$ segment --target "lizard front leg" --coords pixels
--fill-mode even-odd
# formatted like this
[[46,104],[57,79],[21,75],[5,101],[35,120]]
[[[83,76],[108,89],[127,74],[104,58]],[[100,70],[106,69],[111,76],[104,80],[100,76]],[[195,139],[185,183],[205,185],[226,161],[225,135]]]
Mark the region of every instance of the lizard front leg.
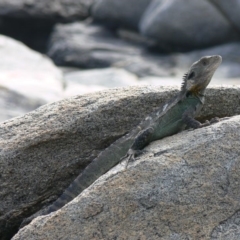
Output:
[[140,132],[139,133],[135,139],[134,142],[130,148],[127,153],[122,159],[123,159],[127,158],[126,165],[125,164],[125,169],[127,168],[128,164],[128,162],[132,159],[134,159],[137,154],[146,146],[150,143],[150,140],[154,131],[155,130],[151,127],[148,128]]
[[200,128],[207,126],[208,126],[213,123],[219,122],[219,118],[217,118],[217,117],[210,120],[211,121],[206,120],[205,123],[202,123],[193,118],[193,114],[192,111],[185,111],[182,116],[182,120],[187,126],[195,129]]

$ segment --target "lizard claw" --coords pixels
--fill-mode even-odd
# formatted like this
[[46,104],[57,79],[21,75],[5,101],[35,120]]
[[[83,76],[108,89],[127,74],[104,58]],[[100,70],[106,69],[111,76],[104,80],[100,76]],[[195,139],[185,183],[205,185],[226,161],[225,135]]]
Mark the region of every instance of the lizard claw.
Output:
[[147,152],[143,150],[137,150],[129,149],[127,153],[124,157],[121,158],[121,161],[125,159],[126,159],[126,163],[124,171],[125,169],[126,171],[129,162],[133,160],[134,161],[136,157],[137,156],[143,153],[143,152]]
[[217,117],[214,118],[213,117],[210,121],[210,124],[216,123],[220,121],[221,120]]
[[203,124],[199,125],[198,129],[199,128],[202,128],[210,125],[211,124],[210,121],[206,120]]
[[126,170],[128,165],[129,161],[133,160],[131,159],[135,160],[135,154],[136,154],[134,150],[130,149],[129,149],[126,155],[119,160],[124,161],[122,160],[126,159],[126,163],[124,168],[124,172]]

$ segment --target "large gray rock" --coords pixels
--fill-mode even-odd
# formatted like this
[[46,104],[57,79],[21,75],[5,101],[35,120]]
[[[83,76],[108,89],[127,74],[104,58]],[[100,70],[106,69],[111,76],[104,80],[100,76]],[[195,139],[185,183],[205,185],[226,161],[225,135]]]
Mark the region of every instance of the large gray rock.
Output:
[[148,53],[146,51],[143,47],[123,40],[116,37],[114,33],[97,25],[92,25],[94,24],[76,22],[71,24],[58,24],[55,29],[51,37],[48,54],[54,61],[57,65],[72,66],[82,68],[102,68],[112,66],[124,68],[140,77],[148,75],[166,76],[170,71],[165,62],[161,61],[161,57],[155,56]]
[[163,89],[160,95],[161,89],[147,88],[139,88],[135,87],[130,89],[114,90],[76,97],[46,105],[22,117],[16,118],[6,122],[0,126],[0,170],[1,174],[0,189],[0,197],[1,201],[0,208],[0,232],[1,240],[9,239],[16,231],[22,220],[26,217],[37,211],[43,205],[57,197],[99,152],[125,133],[139,122],[144,115],[151,112],[153,108],[173,95],[177,90]]
[[77,0],[79,1],[71,0],[50,0],[52,1],[44,0],[39,1],[31,0],[0,0],[0,17],[3,16],[5,17],[26,18],[42,19],[43,21],[50,20],[54,22],[63,21],[70,21],[78,19],[83,19],[88,17],[91,5],[93,4],[94,0]]
[[239,221],[240,195],[240,141],[240,115],[208,127],[192,131],[188,131],[154,142],[147,147],[148,153],[144,154],[124,171],[124,166],[118,166],[103,176],[74,200],[59,211],[49,215],[35,219],[31,224],[20,230],[18,234],[14,236],[12,240],[72,239],[137,239],[162,239],[166,240],[197,239],[239,239],[240,225]]
[[124,27],[137,29],[138,27],[139,21],[143,13],[147,7],[148,5],[152,0],[120,0],[122,1],[116,0],[97,0],[93,6],[91,10],[91,14],[95,20],[104,24],[108,26],[115,27],[121,26]]
[[[154,110],[162,103],[176,94],[177,88],[150,87],[144,86],[110,90],[71,98],[43,106],[36,110],[21,117],[15,118],[0,125],[0,170],[1,174],[0,189],[0,232],[1,240],[9,239],[14,233],[24,218],[39,210],[44,205],[56,198],[73,180],[97,155],[101,151],[136,125],[145,116]],[[231,116],[240,113],[239,102],[240,88],[225,88],[221,87],[207,90],[206,104],[199,119],[204,120],[213,116]]]
[[203,1],[195,0],[167,0],[163,1],[155,0],[146,12],[143,17],[140,24],[140,32],[144,35],[158,40],[158,44],[167,51],[182,50],[187,50],[206,47],[224,43],[236,39],[238,34],[232,25],[218,9],[208,1],[204,0]]
[[40,99],[46,102],[50,102],[58,100],[62,97],[62,75],[61,71],[57,68],[49,58],[30,49],[23,44],[17,41],[12,39],[5,36],[0,35],[0,85],[23,95],[31,98]]
[[0,122],[2,122],[8,119],[22,115],[26,113],[34,110],[42,105],[44,105],[46,102],[32,98],[24,96],[8,89],[0,86]]
[[240,0],[230,0],[226,1],[222,0],[210,0],[226,17],[238,30],[240,33],[240,13],[239,15],[240,9]]

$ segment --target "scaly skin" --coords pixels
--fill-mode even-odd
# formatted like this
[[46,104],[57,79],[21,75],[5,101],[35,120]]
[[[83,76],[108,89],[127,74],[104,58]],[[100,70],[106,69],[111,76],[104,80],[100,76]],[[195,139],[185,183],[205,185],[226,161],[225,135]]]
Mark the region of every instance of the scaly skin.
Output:
[[[222,60],[221,56],[207,56],[202,58],[198,61],[193,64],[188,72],[184,77],[184,79],[180,93],[172,103],[167,103],[161,108],[156,113],[152,118],[150,115],[150,124],[140,132],[135,139],[133,144],[126,155],[128,158],[128,160],[132,158],[142,149],[151,142],[171,135],[176,133],[185,128],[186,126],[194,128],[198,128],[206,126],[210,124],[208,121],[206,123],[202,124],[196,120],[194,118],[200,111],[204,103],[204,95],[206,88],[210,82],[213,75],[217,68],[221,64]],[[213,119],[211,123],[213,122],[217,119]]]
[[206,123],[202,124],[194,119],[196,115],[202,107],[204,102],[204,96],[205,90],[209,83],[215,71],[221,63],[222,59],[220,56],[206,56],[193,64],[185,76],[180,93],[170,101],[162,106],[155,112],[146,118],[135,128],[131,132],[119,139],[98,155],[78,177],[74,181],[55,202],[47,208],[25,220],[22,225],[24,225],[29,222],[35,217],[39,215],[44,215],[57,210],[69,202],[89,186],[97,179],[117,164],[124,158],[127,158],[127,162],[132,158],[147,145],[151,142],[174,134],[184,129],[186,126],[194,128],[204,127],[211,123],[207,121]]

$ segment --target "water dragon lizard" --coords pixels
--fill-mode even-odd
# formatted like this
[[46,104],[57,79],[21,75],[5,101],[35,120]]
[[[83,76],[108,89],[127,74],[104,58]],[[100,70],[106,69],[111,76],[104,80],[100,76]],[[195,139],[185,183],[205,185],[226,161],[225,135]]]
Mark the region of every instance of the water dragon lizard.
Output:
[[201,109],[204,103],[204,96],[206,88],[211,80],[211,78],[222,61],[221,56],[215,55],[213,56],[206,56],[192,64],[188,72],[184,75],[181,90],[178,95],[160,107],[159,109],[148,116],[135,128],[127,134],[116,141],[97,156],[73,182],[63,193],[59,198],[48,207],[42,210],[40,214],[36,214],[25,220],[23,225],[29,222],[35,217],[39,215],[46,215],[59,209],[72,200],[97,179],[117,164],[123,159],[127,159],[127,161],[134,158],[141,150],[151,142],[174,134],[186,128],[186,126],[195,129],[210,125],[212,123],[219,120],[215,119],[201,123],[194,119]]

